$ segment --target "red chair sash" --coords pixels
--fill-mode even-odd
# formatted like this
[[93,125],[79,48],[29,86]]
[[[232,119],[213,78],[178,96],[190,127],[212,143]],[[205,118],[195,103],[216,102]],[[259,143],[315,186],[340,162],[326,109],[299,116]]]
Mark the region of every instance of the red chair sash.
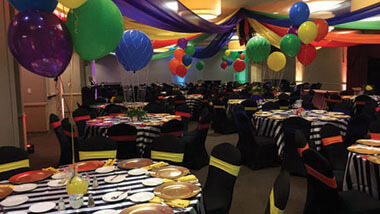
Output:
[[202,100],[203,103],[208,103],[210,101],[207,99]]
[[200,130],[209,129],[210,125],[210,123],[206,123],[202,124],[200,123],[198,126],[198,130]]
[[75,122],[84,121],[82,120],[87,120],[91,119],[89,115],[84,115],[86,116],[81,116],[75,117],[73,118]]
[[356,101],[355,104],[358,105],[365,105],[367,103],[364,101]]
[[339,143],[343,142],[343,140],[342,136],[338,135],[340,136],[336,136],[330,137],[322,138],[322,142],[323,146],[328,146],[332,144]]
[[370,133],[370,135],[371,139],[378,140],[380,140],[380,133]]
[[161,133],[159,134],[162,136],[166,135],[170,135],[179,137],[183,136],[183,132],[181,131],[177,131],[175,132]]
[[[71,138],[72,137],[72,133],[69,131],[63,130],[65,131],[63,131],[66,136]],[[73,134],[74,139],[75,138],[77,137],[77,133],[75,131]]]
[[128,135],[130,136],[126,135],[128,136],[109,136],[109,139],[116,141],[136,141],[137,137],[136,135]]
[[186,103],[186,100],[177,100],[173,102],[176,104],[182,104]]
[[336,180],[335,176],[331,178],[327,177],[324,175],[313,169],[313,168],[306,164],[304,164],[307,172],[309,174],[323,183],[332,188],[335,189],[337,188]]
[[176,111],[175,114],[176,115],[182,116],[183,117],[190,118],[191,116],[191,114],[186,112],[180,112]]
[[163,99],[165,97],[161,96],[158,96],[158,99]]
[[304,146],[306,147],[300,148],[297,149],[300,157],[302,158],[303,154],[304,151],[308,149],[309,149],[309,145],[307,144]]
[[109,116],[116,116],[123,115],[123,113],[110,113]]
[[60,126],[61,126],[61,121],[56,121],[58,122],[52,122],[51,125],[53,129],[55,129]]
[[330,98],[326,100],[327,102],[338,103],[342,103],[342,100],[334,99],[330,99]]

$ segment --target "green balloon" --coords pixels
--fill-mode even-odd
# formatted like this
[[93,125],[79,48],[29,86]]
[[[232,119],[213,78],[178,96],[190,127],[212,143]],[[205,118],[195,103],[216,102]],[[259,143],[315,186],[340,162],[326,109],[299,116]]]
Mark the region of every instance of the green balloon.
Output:
[[228,59],[229,58],[225,55],[222,57],[222,61],[227,61]]
[[262,62],[269,56],[271,48],[269,41],[265,38],[261,36],[255,36],[248,41],[246,48],[246,53],[249,59],[254,62],[258,63]]
[[301,42],[299,38],[296,35],[292,34],[287,34],[281,39],[280,48],[281,50],[286,56],[291,57],[295,57],[299,53],[301,46]]
[[203,69],[205,65],[206,64],[202,61],[198,61],[196,64],[196,66],[197,70],[202,71],[200,70],[204,70]]
[[69,11],[66,24],[72,37],[74,48],[81,58],[85,60],[92,60],[100,58],[108,54],[116,48],[120,42],[123,34],[124,28],[123,18],[119,9],[111,0],[87,0],[87,2],[78,8]]
[[195,53],[195,47],[192,45],[190,44],[189,43],[185,49],[185,53],[191,56],[193,56]]

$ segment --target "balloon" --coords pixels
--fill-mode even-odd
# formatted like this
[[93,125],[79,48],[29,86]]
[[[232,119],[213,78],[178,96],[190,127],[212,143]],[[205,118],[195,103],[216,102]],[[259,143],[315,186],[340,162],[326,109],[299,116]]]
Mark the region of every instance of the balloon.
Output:
[[170,60],[169,64],[169,68],[170,72],[174,75],[176,75],[176,70],[179,65],[181,65],[181,62],[175,58],[174,58]]
[[19,11],[23,11],[31,9],[38,9],[50,12],[53,12],[56,7],[58,3],[57,0],[8,0],[11,5],[16,9]]
[[237,59],[239,60],[236,60],[234,64],[234,68],[236,72],[241,72],[246,68],[246,64],[245,63],[243,60]]
[[19,13],[14,17],[9,25],[8,32],[8,45],[11,52],[21,65],[32,72],[45,77],[57,77],[64,72],[71,60],[73,49],[70,34],[64,23],[56,16],[49,12],[34,10],[28,10]]
[[186,54],[191,55],[189,56],[193,56],[195,53],[195,47],[191,44],[189,44],[185,49]]
[[230,50],[226,50],[225,53],[225,54],[227,57],[230,56],[231,52]]
[[228,59],[227,62],[228,66],[232,65],[233,64],[233,60],[232,59]]
[[271,53],[268,58],[267,63],[268,67],[272,70],[276,72],[280,71],[281,70],[285,67],[286,63],[286,59],[285,55],[282,52],[276,51],[272,53]]
[[244,60],[245,58],[245,54],[243,53],[240,54],[240,59]]
[[128,30],[124,32],[123,37],[120,43],[116,49],[116,55],[119,61],[124,67],[128,71],[136,71],[140,70],[146,66],[150,61],[152,57],[153,53],[153,48],[152,43],[148,36],[144,33],[140,31],[136,30]]
[[249,59],[253,61],[254,62],[258,63],[262,62],[267,58],[269,54],[271,49],[269,41],[265,38],[261,36],[255,36],[248,41],[246,48],[246,53]]
[[318,29],[314,22],[309,21],[305,21],[307,22],[302,23],[298,30],[298,36],[301,41],[305,44],[308,44],[313,41],[316,37],[318,33]]
[[85,60],[94,60],[103,57],[108,54],[116,48],[120,42],[124,31],[124,25],[122,16],[119,9],[112,1],[106,0],[88,0],[86,4],[76,9],[71,10],[68,15],[66,24],[71,34],[74,44],[74,48],[81,58]]
[[187,70],[191,68],[191,64],[187,66],[186,67]]
[[222,58],[222,61],[227,61],[228,59],[228,57],[224,55]]
[[192,57],[190,56],[191,55],[185,54],[182,59],[182,63],[186,66],[190,65],[192,62]]
[[325,37],[328,33],[329,29],[329,26],[327,22],[323,19],[316,19],[313,21],[317,27],[318,31],[318,33],[315,39],[315,41],[319,42],[320,41],[325,38]]
[[299,53],[298,52],[297,58],[302,64],[306,66],[313,62],[316,57],[317,53],[317,52],[314,46],[310,44],[306,44],[308,45],[302,45],[302,46]]
[[297,27],[293,25],[291,25],[288,30],[287,33],[288,34],[292,34],[297,35],[298,33],[298,27]]
[[221,67],[222,69],[226,69],[228,65],[227,62],[226,63],[225,61],[221,63]]
[[177,66],[176,70],[176,74],[181,77],[182,77],[182,78],[186,76],[187,70],[185,66],[184,65],[180,65],[178,66]]
[[289,17],[293,24],[297,26],[300,26],[303,22],[307,21],[308,18],[310,14],[309,8],[307,4],[301,1],[294,3],[291,7],[289,11]]
[[185,54],[184,50],[180,48],[177,48],[174,52],[174,56],[177,60],[182,61],[182,58]]
[[188,41],[184,38],[180,38],[182,39],[178,39],[177,43],[180,48],[185,49],[187,46]]
[[296,35],[292,34],[286,34],[281,40],[280,47],[281,51],[287,56],[292,57],[298,56],[297,55],[301,47],[301,43],[299,39]]
[[201,71],[201,69],[202,71],[205,66],[205,63],[202,61],[198,61],[196,64],[196,66],[197,70]]
[[365,86],[365,90],[368,91],[372,91],[373,89],[374,88],[370,85],[366,85],[368,86]]
[[60,3],[66,7],[73,9],[77,8],[84,4],[87,0],[58,0]]

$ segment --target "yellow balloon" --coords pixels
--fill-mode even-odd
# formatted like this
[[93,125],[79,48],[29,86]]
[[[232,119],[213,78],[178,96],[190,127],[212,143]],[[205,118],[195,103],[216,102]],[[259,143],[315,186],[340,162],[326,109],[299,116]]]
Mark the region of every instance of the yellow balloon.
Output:
[[282,52],[276,51],[269,55],[269,56],[267,60],[267,64],[270,69],[276,72],[280,71],[281,70],[285,67],[286,63],[286,59],[285,55]]
[[225,54],[227,57],[230,56],[231,51],[230,50],[226,50],[225,53]]
[[318,29],[314,22],[310,21],[305,21],[307,22],[302,23],[299,28],[298,31],[298,36],[301,41],[305,44],[308,44],[313,41],[316,37],[318,33]]
[[186,67],[186,69],[189,69],[190,68],[192,64],[189,65],[184,67]]
[[73,9],[77,8],[79,7],[87,1],[88,0],[58,0],[58,2],[59,2],[66,7]]

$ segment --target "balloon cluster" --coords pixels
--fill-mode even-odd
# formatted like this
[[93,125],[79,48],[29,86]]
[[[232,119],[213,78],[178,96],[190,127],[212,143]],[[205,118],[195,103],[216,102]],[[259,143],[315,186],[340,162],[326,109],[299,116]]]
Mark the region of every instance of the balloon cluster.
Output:
[[246,68],[246,64],[244,61],[245,55],[246,54],[242,53],[240,55],[236,52],[231,52],[231,51],[227,49],[227,51],[226,49],[222,58],[221,68],[225,70],[227,67],[233,65],[234,68],[236,72],[241,72]]

